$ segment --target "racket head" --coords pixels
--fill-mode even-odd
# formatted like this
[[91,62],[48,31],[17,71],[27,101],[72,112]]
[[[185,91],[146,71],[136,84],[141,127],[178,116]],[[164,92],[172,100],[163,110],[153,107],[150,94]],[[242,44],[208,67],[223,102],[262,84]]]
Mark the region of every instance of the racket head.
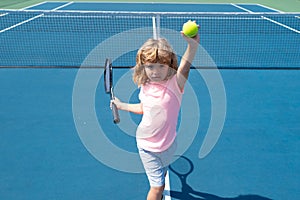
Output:
[[111,60],[107,58],[105,62],[104,75],[104,80],[105,92],[107,93],[111,93],[112,87],[112,65]]
[[[108,58],[106,58],[104,70],[104,80],[105,92],[110,94],[110,99],[114,99],[113,88],[113,80],[112,67],[112,63],[110,59]],[[115,124],[119,123],[120,121],[118,110],[115,104],[113,103],[112,102],[111,107],[113,116],[113,120]]]
[[178,157],[175,162],[172,163],[169,167],[170,170],[176,174],[181,177],[186,177],[194,170],[194,166],[191,160],[184,156],[178,156]]

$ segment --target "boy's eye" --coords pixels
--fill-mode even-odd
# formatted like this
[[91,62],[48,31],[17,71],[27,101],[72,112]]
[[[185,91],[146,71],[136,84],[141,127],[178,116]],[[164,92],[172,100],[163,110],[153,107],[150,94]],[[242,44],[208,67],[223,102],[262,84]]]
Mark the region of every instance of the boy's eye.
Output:
[[152,65],[147,65],[146,68],[151,69],[153,69],[154,66]]
[[155,67],[158,68],[164,68],[167,66],[163,64],[150,64],[145,66],[145,67],[149,69],[154,69]]

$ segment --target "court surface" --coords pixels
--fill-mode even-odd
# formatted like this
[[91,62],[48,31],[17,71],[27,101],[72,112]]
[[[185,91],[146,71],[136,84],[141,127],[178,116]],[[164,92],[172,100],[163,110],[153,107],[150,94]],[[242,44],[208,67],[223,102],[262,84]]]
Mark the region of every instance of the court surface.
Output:
[[[287,200],[295,200],[300,198],[300,136],[300,48],[300,24],[299,14],[289,14],[286,23],[276,16],[282,12],[261,5],[251,4],[170,4],[136,3],[132,4],[120,3],[45,2],[22,9],[26,14],[13,11],[1,11],[0,16],[0,67],[0,136],[0,199],[118,199],[139,200],[144,199],[148,190],[148,182],[144,173],[140,173],[141,165],[138,159],[134,133],[141,116],[120,112],[122,122],[116,126],[112,121],[108,95],[104,93],[103,78],[103,68],[97,67],[104,65],[103,54],[96,59],[99,63],[85,61],[89,54],[100,43],[119,32],[139,28],[144,21],[137,19],[135,24],[127,24],[121,18],[119,23],[126,24],[113,30],[96,30],[89,26],[99,23],[89,12],[115,11],[150,12],[202,12],[203,16],[199,17],[201,41],[201,53],[209,52],[214,62],[204,61],[205,69],[195,65],[190,74],[188,87],[185,92],[178,130],[178,143],[187,164],[191,169],[188,174],[181,176],[175,171],[183,171],[185,165],[174,164],[169,173],[168,187],[165,192],[165,199],[193,200],[197,199],[214,200],[232,199],[237,200]],[[127,68],[134,65],[136,49],[132,49],[114,60],[114,74],[115,92],[118,97],[136,103],[138,90],[130,81],[131,70]],[[207,13],[225,13],[229,16],[242,13],[246,20],[237,20],[233,26],[242,26],[240,35],[233,34],[232,27],[227,28],[217,20],[207,19]],[[167,30],[174,29],[179,32],[183,21],[172,20],[166,25],[161,17],[161,24]],[[264,35],[253,37],[242,33],[247,27],[257,34],[273,30]],[[72,15],[72,11],[82,11],[86,14],[77,17]],[[203,148],[207,151],[201,153],[200,149],[204,142],[212,148]],[[184,46],[177,45],[174,40],[174,46],[179,54]],[[212,22],[217,33],[211,35],[210,26]],[[59,11],[55,15],[47,14],[48,10]],[[136,37],[135,42],[141,45],[142,38]],[[215,47],[213,41],[220,45],[223,40],[225,45]],[[70,12],[70,15],[61,15],[60,11]],[[264,20],[252,20],[254,16]],[[145,20],[151,25],[151,18]],[[45,22],[52,22],[49,28]],[[267,13],[265,18],[259,13]],[[223,19],[226,24],[231,19]]]

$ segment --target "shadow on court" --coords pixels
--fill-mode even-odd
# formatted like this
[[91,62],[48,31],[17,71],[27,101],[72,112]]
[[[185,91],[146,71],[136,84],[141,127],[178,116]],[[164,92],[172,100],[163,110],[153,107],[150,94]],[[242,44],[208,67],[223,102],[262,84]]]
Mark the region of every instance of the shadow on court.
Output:
[[177,175],[181,182],[181,191],[172,191],[171,189],[170,193],[171,197],[176,199],[183,200],[271,200],[270,198],[264,197],[257,195],[253,194],[245,195],[240,195],[236,197],[230,197],[228,198],[224,197],[220,197],[212,194],[196,191],[187,183],[187,177],[193,172],[194,168],[194,166],[191,160],[184,156],[180,156],[170,167],[170,171]]

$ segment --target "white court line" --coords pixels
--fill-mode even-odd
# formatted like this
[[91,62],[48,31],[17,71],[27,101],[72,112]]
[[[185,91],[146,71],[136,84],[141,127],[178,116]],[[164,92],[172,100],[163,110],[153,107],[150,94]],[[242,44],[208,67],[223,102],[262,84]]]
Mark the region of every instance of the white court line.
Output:
[[21,9],[19,9],[20,11],[25,10],[29,8],[41,5],[47,3],[47,1],[46,1],[36,4],[25,7]]
[[168,170],[165,178],[165,188],[163,193],[164,197],[164,200],[171,200],[170,189],[170,183],[169,172]]
[[249,13],[255,13],[250,10],[244,8],[235,4],[232,3],[230,4],[236,7]]
[[0,15],[0,17],[2,17],[8,14],[9,13],[4,13]]
[[2,30],[0,30],[0,33],[2,33],[9,30],[21,25],[29,22],[44,15],[45,14],[41,14],[36,16],[21,22],[9,27]]
[[[40,17],[44,16],[44,14],[41,14],[36,16],[21,22],[16,24],[4,29],[0,30],[0,33],[2,33],[12,29],[21,25],[29,22]],[[70,2],[68,3],[67,3],[63,5],[53,9],[50,11],[54,11],[66,6],[70,5],[70,4],[74,2]]]
[[267,9],[275,11],[279,13],[284,13],[284,12],[270,7],[260,4],[256,4]]
[[290,27],[286,25],[271,19],[263,16],[261,16],[262,18],[276,24],[283,27],[288,29],[294,32],[299,33],[300,33],[300,31],[296,29]]
[[70,2],[68,3],[67,3],[63,5],[53,9],[50,11],[55,11],[67,6],[68,6],[73,3],[75,2]]

